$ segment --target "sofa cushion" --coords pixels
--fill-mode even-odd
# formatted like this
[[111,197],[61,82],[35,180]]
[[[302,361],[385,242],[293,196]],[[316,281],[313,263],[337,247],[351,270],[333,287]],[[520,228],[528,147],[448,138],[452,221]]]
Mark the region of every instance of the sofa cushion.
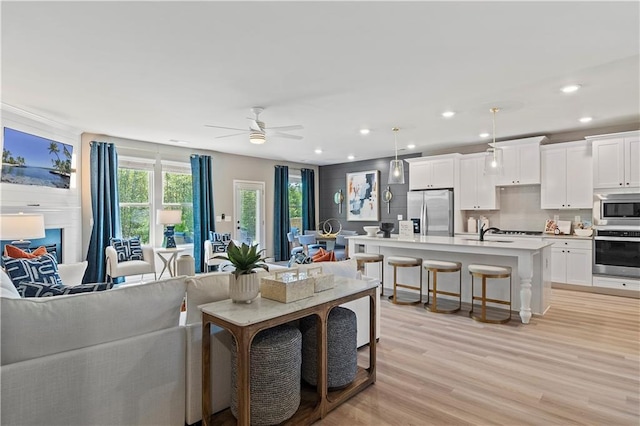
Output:
[[118,262],[122,262],[134,260],[144,260],[141,243],[139,238],[123,239],[115,238],[111,238],[110,245],[116,250],[118,257]]
[[11,298],[20,298],[20,295],[17,290],[10,278],[4,270],[0,268],[0,297]]
[[47,253],[46,247],[42,246],[37,248],[31,252],[25,251],[17,247],[7,244],[5,247],[5,251],[4,255],[11,258],[28,258],[30,259],[39,257]]
[[211,272],[213,273],[199,274],[186,280],[186,293],[187,313],[186,324],[201,323],[201,312],[197,306],[229,298],[229,280],[230,272]]
[[34,282],[57,285],[63,285],[58,273],[57,260],[53,254],[47,253],[35,259],[18,258],[14,259],[7,257],[3,257],[5,268],[13,283],[17,285],[22,282]]
[[168,328],[178,326],[180,309],[186,290],[183,276],[165,280],[136,285],[125,286],[102,292],[85,293],[52,297],[17,299],[0,298],[1,315],[0,328],[2,340],[0,361],[2,365],[113,341]]
[[67,286],[53,285],[38,283],[22,282],[17,286],[17,290],[20,296],[25,298],[34,297],[42,297],[59,296],[64,295],[108,290],[113,287],[113,283],[102,283],[86,284],[74,286]]

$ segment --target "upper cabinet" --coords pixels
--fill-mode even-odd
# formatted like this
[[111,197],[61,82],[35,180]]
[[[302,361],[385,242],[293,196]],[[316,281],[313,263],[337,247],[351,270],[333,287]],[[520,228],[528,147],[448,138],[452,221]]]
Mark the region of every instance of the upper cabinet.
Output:
[[547,137],[542,136],[496,143],[497,147],[502,149],[503,153],[503,173],[498,178],[496,184],[502,186],[519,185],[540,184],[540,146],[541,142],[545,141]]
[[451,154],[435,156],[404,159],[409,163],[409,190],[433,189],[446,188],[454,188],[456,181],[457,170],[460,154]]
[[484,170],[484,163],[485,153],[480,154],[475,154],[463,155],[460,160],[460,184],[459,189],[461,210],[493,210],[499,208],[498,203],[497,190],[495,184],[496,177],[491,175],[485,175]]
[[590,209],[593,205],[592,170],[592,160],[590,143],[585,141],[547,145],[541,147],[541,209],[575,209],[579,208]]
[[593,186],[594,190],[602,189],[627,188],[640,188],[640,132],[635,131],[633,132],[587,137],[587,140],[592,141],[593,159]]

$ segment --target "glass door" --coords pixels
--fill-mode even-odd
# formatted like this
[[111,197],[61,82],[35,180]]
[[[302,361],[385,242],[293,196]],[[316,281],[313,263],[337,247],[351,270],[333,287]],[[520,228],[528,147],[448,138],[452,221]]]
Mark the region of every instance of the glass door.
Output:
[[248,244],[259,244],[259,249],[265,249],[265,182],[260,182],[244,181],[234,180],[234,214],[235,222],[234,239]]

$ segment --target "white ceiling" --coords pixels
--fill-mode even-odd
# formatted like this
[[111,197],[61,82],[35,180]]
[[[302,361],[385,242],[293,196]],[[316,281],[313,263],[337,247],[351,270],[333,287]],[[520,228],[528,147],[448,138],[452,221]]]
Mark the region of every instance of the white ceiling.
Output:
[[[640,122],[640,2],[132,2],[1,2],[2,35],[2,102],[91,133],[170,144],[170,140],[189,141],[184,149],[196,148],[321,165],[346,162],[349,153],[359,160],[393,155],[393,126],[400,126],[399,147],[415,142],[418,153],[480,143],[479,133],[491,130],[491,106],[500,106],[496,125],[497,139],[510,138]],[[204,124],[246,128],[251,106],[265,106],[261,119],[269,126],[304,125],[304,130],[289,132],[303,136],[301,141],[271,138],[262,146],[250,145],[247,136],[215,139],[234,131],[209,128]],[[558,90],[568,83],[580,83],[583,89],[569,96]],[[449,109],[457,112],[453,119],[444,119],[440,113]],[[577,121],[582,116],[594,117],[587,126]],[[358,134],[361,126],[372,129],[368,136]]]

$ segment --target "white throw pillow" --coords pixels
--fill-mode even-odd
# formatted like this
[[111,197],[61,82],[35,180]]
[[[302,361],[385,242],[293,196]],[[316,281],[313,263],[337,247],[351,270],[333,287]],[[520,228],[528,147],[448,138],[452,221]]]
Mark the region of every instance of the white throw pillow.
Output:
[[88,264],[87,260],[82,262],[66,264],[58,264],[58,273],[62,281],[63,285],[68,287],[75,286],[82,284],[82,280],[86,269]]
[[20,298],[20,295],[17,290],[10,278],[4,270],[0,268],[0,279],[1,283],[0,290],[0,297],[11,298]]

